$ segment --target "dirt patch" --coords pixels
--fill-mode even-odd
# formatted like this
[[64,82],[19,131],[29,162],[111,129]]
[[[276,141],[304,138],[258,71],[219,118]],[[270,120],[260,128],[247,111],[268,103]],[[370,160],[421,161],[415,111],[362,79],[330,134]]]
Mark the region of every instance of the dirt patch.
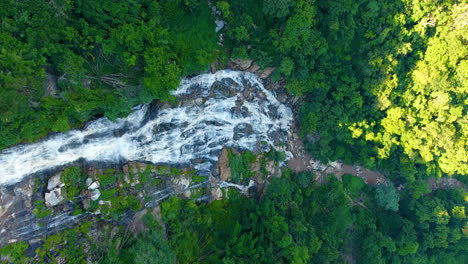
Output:
[[[291,138],[288,143],[288,150],[292,153],[292,157],[288,160],[288,167],[296,173],[307,171],[312,171],[316,176],[315,180],[320,183],[325,183],[328,175],[331,174],[341,181],[343,174],[349,174],[363,179],[365,183],[374,186],[390,181],[380,172],[370,170],[358,165],[354,165],[344,164],[339,161],[336,161],[324,164],[317,160],[314,160],[312,156],[306,152],[303,142],[296,133],[292,133]],[[432,178],[428,180],[431,190],[443,189],[460,188],[468,189],[466,185],[454,178],[443,177],[445,178]]]
[[378,172],[369,170],[361,166],[355,165],[344,164],[338,161],[327,163],[329,164],[324,164],[317,160],[314,160],[310,154],[306,152],[303,141],[299,137],[297,133],[293,133],[289,142],[288,143],[288,150],[292,153],[292,157],[288,162],[288,167],[296,173],[307,171],[312,171],[316,176],[316,181],[323,183],[326,181],[326,175],[333,174],[341,181],[343,174],[350,174],[361,178],[368,184],[374,186],[388,181],[385,176]]
[[458,180],[454,178],[430,178],[429,180],[428,178],[428,183],[431,189],[431,190],[444,189],[459,188],[468,189],[467,186]]

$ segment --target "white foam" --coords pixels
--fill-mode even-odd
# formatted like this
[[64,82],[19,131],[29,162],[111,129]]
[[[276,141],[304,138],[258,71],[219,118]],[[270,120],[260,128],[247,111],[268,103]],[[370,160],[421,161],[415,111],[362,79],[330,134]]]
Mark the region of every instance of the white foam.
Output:
[[[194,93],[205,99],[205,103],[161,110],[153,117],[145,119],[149,109],[148,105],[137,106],[130,115],[112,122],[105,117],[91,122],[82,130],[73,130],[63,134],[55,135],[41,142],[15,146],[0,152],[0,185],[9,184],[19,181],[26,176],[44,170],[72,163],[82,158],[88,161],[118,162],[123,161],[144,161],[153,163],[186,164],[195,159],[202,159],[216,161],[218,151],[226,146],[252,150],[263,140],[267,146],[279,148],[271,138],[270,133],[277,131],[288,134],[292,119],[292,112],[288,107],[280,103],[271,92],[265,89],[256,74],[226,70],[210,74],[204,74],[188,79],[183,79],[180,86],[174,93],[182,102],[186,96]],[[263,98],[256,98],[249,102],[244,100],[243,105],[248,109],[248,116],[233,114],[231,110],[246,85],[254,86],[264,94]],[[232,96],[210,96],[210,88],[214,82],[228,80],[236,87],[236,94]],[[242,124],[250,124],[253,130],[253,134],[241,136],[238,140],[233,138],[235,127]],[[162,124],[169,127],[155,134],[154,129]],[[276,115],[269,112],[270,106],[276,108]],[[123,136],[113,132],[125,130]],[[208,169],[206,163],[199,168]]]

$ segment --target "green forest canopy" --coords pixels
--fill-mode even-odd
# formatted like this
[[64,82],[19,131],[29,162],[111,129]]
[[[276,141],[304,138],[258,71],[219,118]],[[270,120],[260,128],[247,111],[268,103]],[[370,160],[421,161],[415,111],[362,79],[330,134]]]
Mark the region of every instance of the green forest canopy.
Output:
[[[317,185],[308,173],[296,175],[285,173],[283,178],[273,180],[262,197],[248,199],[232,194],[230,199],[204,204],[173,198],[162,204],[162,217],[166,224],[167,240],[152,219],[148,231],[124,242],[121,249],[100,253],[104,263],[131,262],[146,263],[157,257],[163,263],[232,263],[332,263],[351,257],[359,263],[467,263],[468,227],[465,209],[468,201],[466,190],[459,189],[431,191],[424,178],[449,175],[467,182],[468,166],[468,5],[465,1],[376,0],[250,0],[210,1],[222,13],[215,15],[227,23],[217,35],[211,8],[205,0],[127,0],[23,1],[1,0],[0,8],[0,149],[22,142],[32,142],[52,132],[63,132],[96,117],[105,116],[111,119],[127,114],[134,105],[155,100],[174,100],[168,92],[176,88],[181,77],[206,71],[215,59],[222,65],[232,58],[252,58],[262,67],[276,67],[271,80],[283,80],[290,94],[300,96],[299,121],[302,135],[310,152],[322,161],[341,160],[381,171],[391,179],[405,184],[405,189],[397,191],[393,185],[381,185],[373,190],[357,178],[346,175],[341,183],[331,178],[327,185]],[[23,243],[1,249],[0,254],[9,254],[21,259],[28,246]],[[57,79],[57,88],[44,89],[46,79]],[[236,181],[242,181],[248,174],[238,170]],[[237,157],[238,167],[248,170],[241,157]],[[116,241],[109,241],[109,249],[115,248]],[[78,263],[86,258],[73,258]],[[221,46],[219,34],[223,34]]]
[[[177,86],[181,77],[207,70],[210,63],[217,59],[222,63],[228,58],[252,58],[263,67],[274,66],[273,80],[283,78],[290,93],[304,98],[300,113],[301,130],[313,155],[325,161],[340,159],[379,169],[392,177],[411,181],[420,176],[465,175],[468,171],[467,98],[468,85],[467,4],[462,1],[378,1],[366,0],[360,1],[340,0],[336,1],[280,0],[212,1],[227,24],[221,32],[224,46],[219,46],[210,6],[203,0],[155,1],[144,0],[116,1],[15,1],[5,0],[0,3],[0,44],[0,149],[21,142],[36,140],[52,131],[61,132],[80,125],[94,117],[103,115],[112,119],[127,114],[134,105],[154,100],[172,100],[168,92]],[[46,72],[48,78],[57,79],[57,89],[43,89]]]

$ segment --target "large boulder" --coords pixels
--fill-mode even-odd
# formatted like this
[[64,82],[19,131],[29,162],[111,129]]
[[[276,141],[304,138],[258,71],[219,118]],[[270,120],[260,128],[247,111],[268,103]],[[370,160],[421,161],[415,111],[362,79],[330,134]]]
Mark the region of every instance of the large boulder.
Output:
[[101,194],[101,193],[99,189],[95,189],[90,192],[90,196],[91,200],[95,201],[98,200]]
[[258,74],[261,79],[265,79],[269,77],[273,72],[276,69],[274,68],[268,67],[270,68],[265,68],[264,70],[258,71]]
[[53,207],[59,204],[65,199],[63,195],[62,194],[61,188],[57,188],[47,193],[45,193],[45,202],[46,206],[51,207]]
[[260,66],[254,62],[247,70],[249,72],[256,73],[260,68]]
[[235,60],[231,60],[231,61],[233,64],[235,69],[244,71],[248,69],[252,64],[253,61],[252,60],[236,59]]
[[233,139],[235,140],[239,140],[240,138],[249,136],[253,134],[253,126],[247,123],[241,123],[234,127],[234,132]]
[[49,178],[47,186],[47,190],[50,191],[56,188],[57,187],[63,187],[63,182],[61,180],[61,173],[60,173],[56,175],[55,175],[50,178]]
[[93,182],[88,186],[89,191],[90,190],[94,190],[99,188],[100,187],[100,183],[97,181]]

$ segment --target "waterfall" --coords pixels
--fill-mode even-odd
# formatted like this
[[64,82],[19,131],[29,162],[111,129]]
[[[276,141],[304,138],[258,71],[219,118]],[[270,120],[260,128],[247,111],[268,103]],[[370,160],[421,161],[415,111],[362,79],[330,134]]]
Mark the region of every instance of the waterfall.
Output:
[[252,73],[225,70],[210,74],[204,74],[183,80],[174,94],[179,102],[180,107],[152,109],[148,104],[135,107],[129,116],[112,121],[106,118],[102,118],[89,122],[82,130],[72,130],[66,133],[53,135],[37,143],[19,145],[0,151],[0,185],[12,184],[32,174],[70,164],[79,160],[114,163],[130,161],[149,162],[155,164],[192,165],[202,174],[207,174],[216,161],[219,151],[224,147],[233,147],[257,152],[266,151],[272,147],[279,150],[288,137],[292,119],[292,112],[288,107],[280,103],[270,91],[266,90],[256,75]]

